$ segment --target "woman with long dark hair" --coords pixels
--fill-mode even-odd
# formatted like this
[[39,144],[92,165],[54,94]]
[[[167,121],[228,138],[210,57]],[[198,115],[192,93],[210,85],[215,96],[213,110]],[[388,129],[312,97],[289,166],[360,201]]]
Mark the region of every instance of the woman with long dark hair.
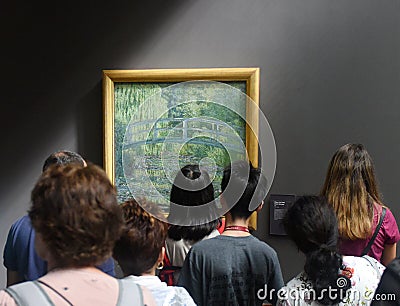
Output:
[[371,303],[374,291],[384,270],[384,266],[369,256],[360,257],[346,256],[342,257],[337,250],[338,231],[336,217],[332,208],[323,197],[311,196],[305,196],[299,198],[288,211],[284,220],[285,229],[298,248],[306,257],[304,271],[291,280],[285,287],[281,289],[279,305],[367,305]]
[[330,162],[325,181],[321,194],[326,197],[329,203],[332,204],[337,216],[340,239],[339,250],[344,255],[349,255],[358,256],[367,254],[375,258],[383,264],[386,265],[392,261],[396,255],[396,243],[400,240],[400,236],[397,224],[393,215],[389,209],[383,205],[379,192],[372,159],[362,144],[346,144],[337,150]]

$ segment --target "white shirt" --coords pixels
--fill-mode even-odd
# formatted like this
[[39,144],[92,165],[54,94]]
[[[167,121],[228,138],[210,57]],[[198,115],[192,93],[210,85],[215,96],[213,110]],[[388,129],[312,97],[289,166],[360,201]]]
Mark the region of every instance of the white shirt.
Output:
[[[199,241],[188,240],[182,239],[178,241],[172,239],[167,237],[166,242],[166,254],[168,258],[173,266],[182,267],[187,254],[193,245]],[[219,231],[216,229],[207,236],[200,240],[201,241],[207,239],[213,238],[219,235]],[[179,278],[180,271],[176,271],[174,274],[174,283],[176,284]]]
[[147,276],[129,276],[125,278],[131,280],[141,286],[145,287],[150,290],[158,306],[165,306],[169,305],[176,306],[194,306],[196,305],[191,297],[185,288],[181,287],[173,286],[167,286],[167,284],[163,282],[156,276]]
[[[343,256],[343,264],[345,268],[339,271],[339,275],[345,275],[350,278],[351,284],[351,288],[347,293],[347,298],[337,305],[343,306],[370,305],[379,282],[385,268],[385,267],[373,258],[368,256],[361,257],[349,256]],[[309,305],[314,306],[321,305],[312,298],[311,299],[313,287],[305,272],[304,271],[288,282],[286,286],[282,288],[278,295],[279,300],[277,305],[290,306],[304,306]],[[284,298],[284,294],[286,294],[286,298]]]

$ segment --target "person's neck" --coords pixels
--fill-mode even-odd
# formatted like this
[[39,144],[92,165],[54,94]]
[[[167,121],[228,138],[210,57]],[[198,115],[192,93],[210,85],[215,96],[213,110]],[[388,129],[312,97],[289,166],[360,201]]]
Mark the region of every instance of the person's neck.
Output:
[[145,272],[140,275],[142,276],[155,276],[156,275],[155,272],[155,268],[154,270],[148,271]]
[[71,270],[79,270],[89,272],[100,273],[104,273],[99,269],[97,268],[93,265],[82,267],[78,267],[68,266],[66,267],[57,263],[57,261],[53,260],[51,255],[46,258],[47,266],[47,272],[51,272],[53,271],[70,269]]
[[58,266],[55,261],[54,261],[50,258],[46,258],[47,266],[47,270],[48,272],[54,270],[61,268],[59,267]]
[[248,236],[251,234],[245,230],[248,229],[249,222],[249,218],[246,219],[240,218],[233,219],[229,212],[226,216],[226,222],[225,229],[229,229],[223,232],[222,235],[229,236],[237,237]]
[[48,265],[47,273],[52,272],[63,270],[76,270],[93,273],[99,273],[103,274],[103,272],[94,266],[76,267],[63,267],[52,265]]

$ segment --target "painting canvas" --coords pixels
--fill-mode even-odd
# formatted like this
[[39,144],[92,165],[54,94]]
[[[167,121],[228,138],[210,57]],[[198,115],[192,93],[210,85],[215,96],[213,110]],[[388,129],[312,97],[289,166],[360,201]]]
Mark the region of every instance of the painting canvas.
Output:
[[104,71],[105,151],[104,159],[106,171],[117,187],[120,202],[132,197],[139,198],[144,197],[159,204],[163,211],[167,214],[169,193],[174,178],[178,170],[186,164],[198,164],[206,169],[212,178],[216,198],[218,198],[223,168],[233,160],[248,159],[257,165],[257,156],[255,131],[249,131],[248,120],[256,120],[249,115],[248,99],[251,92],[258,103],[258,68],[233,68],[231,69],[209,69]]

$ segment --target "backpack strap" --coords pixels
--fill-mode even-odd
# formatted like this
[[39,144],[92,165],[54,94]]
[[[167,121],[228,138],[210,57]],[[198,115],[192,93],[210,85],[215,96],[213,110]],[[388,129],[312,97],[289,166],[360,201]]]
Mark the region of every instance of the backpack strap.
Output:
[[140,306],[144,305],[143,298],[143,294],[141,288],[131,280],[127,279],[118,279],[119,289],[119,293],[118,300],[116,306],[136,305]]
[[15,301],[17,305],[22,306],[54,306],[54,304],[46,293],[37,281],[30,281],[18,284],[17,284],[4,289]]
[[378,261],[374,258],[371,257],[367,255],[365,255],[361,257],[365,259],[369,262],[369,263],[374,269],[376,273],[377,277],[377,279],[380,279],[382,275],[382,271],[380,271],[378,265]]
[[382,212],[379,221],[378,225],[376,227],[375,231],[368,244],[365,248],[361,254],[361,256],[367,255],[370,250],[370,249],[374,242],[382,225],[384,218],[386,214],[386,208],[384,207],[382,207]]

